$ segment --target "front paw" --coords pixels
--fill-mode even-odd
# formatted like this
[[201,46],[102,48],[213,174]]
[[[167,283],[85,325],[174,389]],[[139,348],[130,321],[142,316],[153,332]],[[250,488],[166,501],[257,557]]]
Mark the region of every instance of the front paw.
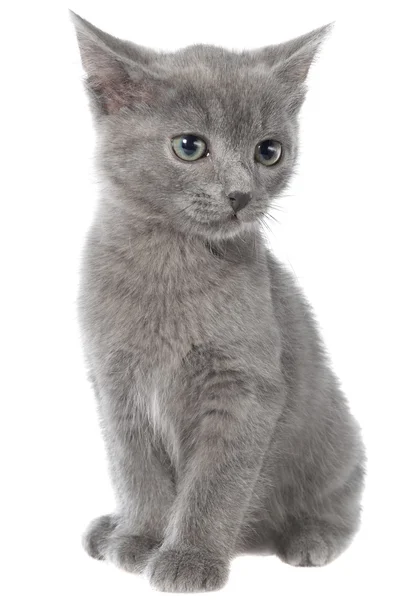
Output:
[[109,514],[99,517],[93,520],[89,525],[82,538],[83,547],[90,556],[99,560],[104,560],[109,538],[116,527],[118,522],[116,515]]
[[216,590],[224,586],[228,578],[229,568],[228,562],[212,554],[206,550],[191,548],[163,548],[151,558],[147,567],[147,572],[152,586],[159,591],[170,592],[200,592]]
[[150,537],[135,535],[118,533],[115,531],[109,538],[105,557],[118,567],[132,573],[139,573],[143,572],[145,568],[152,551],[162,544]]

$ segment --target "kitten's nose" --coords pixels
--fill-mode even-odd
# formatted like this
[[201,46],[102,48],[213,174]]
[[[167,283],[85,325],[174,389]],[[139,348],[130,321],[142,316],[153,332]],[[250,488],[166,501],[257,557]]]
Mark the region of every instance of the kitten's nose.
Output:
[[228,195],[233,211],[236,213],[241,210],[251,201],[252,195],[250,192],[246,192],[234,191]]

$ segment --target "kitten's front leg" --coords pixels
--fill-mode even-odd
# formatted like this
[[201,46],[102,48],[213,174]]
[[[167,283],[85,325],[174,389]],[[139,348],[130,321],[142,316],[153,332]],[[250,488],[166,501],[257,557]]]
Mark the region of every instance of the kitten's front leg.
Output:
[[144,568],[150,551],[161,544],[167,524],[167,518],[175,497],[175,490],[171,474],[151,441],[147,439],[148,430],[144,428],[139,431],[130,424],[129,431],[121,425],[115,429],[112,422],[106,423],[108,441],[107,446],[111,467],[111,473],[118,502],[116,514],[104,516],[94,520],[89,526],[84,537],[84,547],[93,558],[108,559],[117,566],[131,572],[141,572]]
[[214,590],[223,586],[227,580],[230,560],[234,554],[236,538],[276,422],[282,410],[282,396],[278,387],[274,385],[264,386],[267,397],[260,398],[260,391],[244,374],[237,374],[232,380],[232,372],[212,376],[213,384],[204,390],[197,401],[198,413],[192,416],[186,430],[185,465],[180,481],[163,545],[150,560],[147,569],[151,584],[158,590],[172,592],[189,592]]
[[153,432],[146,416],[142,414],[137,401],[137,396],[131,382],[117,381],[103,378],[101,388],[98,383],[95,388],[103,424],[103,429],[110,466],[110,471],[117,500],[116,514],[100,517],[91,522],[84,536],[83,543],[89,555],[98,559],[108,559],[121,568],[133,572],[138,572],[144,569],[150,551],[161,544],[168,521],[168,515],[175,498],[175,484],[172,469],[164,450],[154,438]]

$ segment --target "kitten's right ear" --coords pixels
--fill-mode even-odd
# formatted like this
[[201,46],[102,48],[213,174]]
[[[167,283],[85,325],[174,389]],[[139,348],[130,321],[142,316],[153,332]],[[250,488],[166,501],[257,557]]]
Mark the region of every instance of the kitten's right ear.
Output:
[[152,97],[156,95],[155,88],[159,79],[156,73],[152,71],[151,64],[157,59],[157,53],[132,43],[120,40],[102,31],[70,10],[71,19],[75,27],[83,67],[87,75],[86,83],[95,113],[106,114],[116,113],[122,108],[142,102],[150,102]]

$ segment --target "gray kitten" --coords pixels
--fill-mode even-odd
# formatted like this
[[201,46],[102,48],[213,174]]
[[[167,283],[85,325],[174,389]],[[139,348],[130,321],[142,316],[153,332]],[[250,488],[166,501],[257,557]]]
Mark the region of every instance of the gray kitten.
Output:
[[235,52],[208,45],[194,45],[175,52],[157,52],[112,37],[73,14],[98,138],[97,166],[103,183],[98,209],[85,245],[79,302],[79,314],[88,369],[97,399],[117,502],[116,512],[92,521],[83,541],[90,556],[109,560],[131,572],[145,571],[154,587],[164,591],[218,590],[227,580],[230,560],[237,554],[272,547],[281,559],[295,566],[320,566],[332,561],[348,546],[359,524],[364,468],[364,452],[359,430],[329,364],[309,306],[290,275],[265,247],[259,225],[271,202],[284,190],[294,169],[297,152],[298,114],[305,95],[305,80],[314,56],[329,27],[324,27],[289,42],[250,51]]

